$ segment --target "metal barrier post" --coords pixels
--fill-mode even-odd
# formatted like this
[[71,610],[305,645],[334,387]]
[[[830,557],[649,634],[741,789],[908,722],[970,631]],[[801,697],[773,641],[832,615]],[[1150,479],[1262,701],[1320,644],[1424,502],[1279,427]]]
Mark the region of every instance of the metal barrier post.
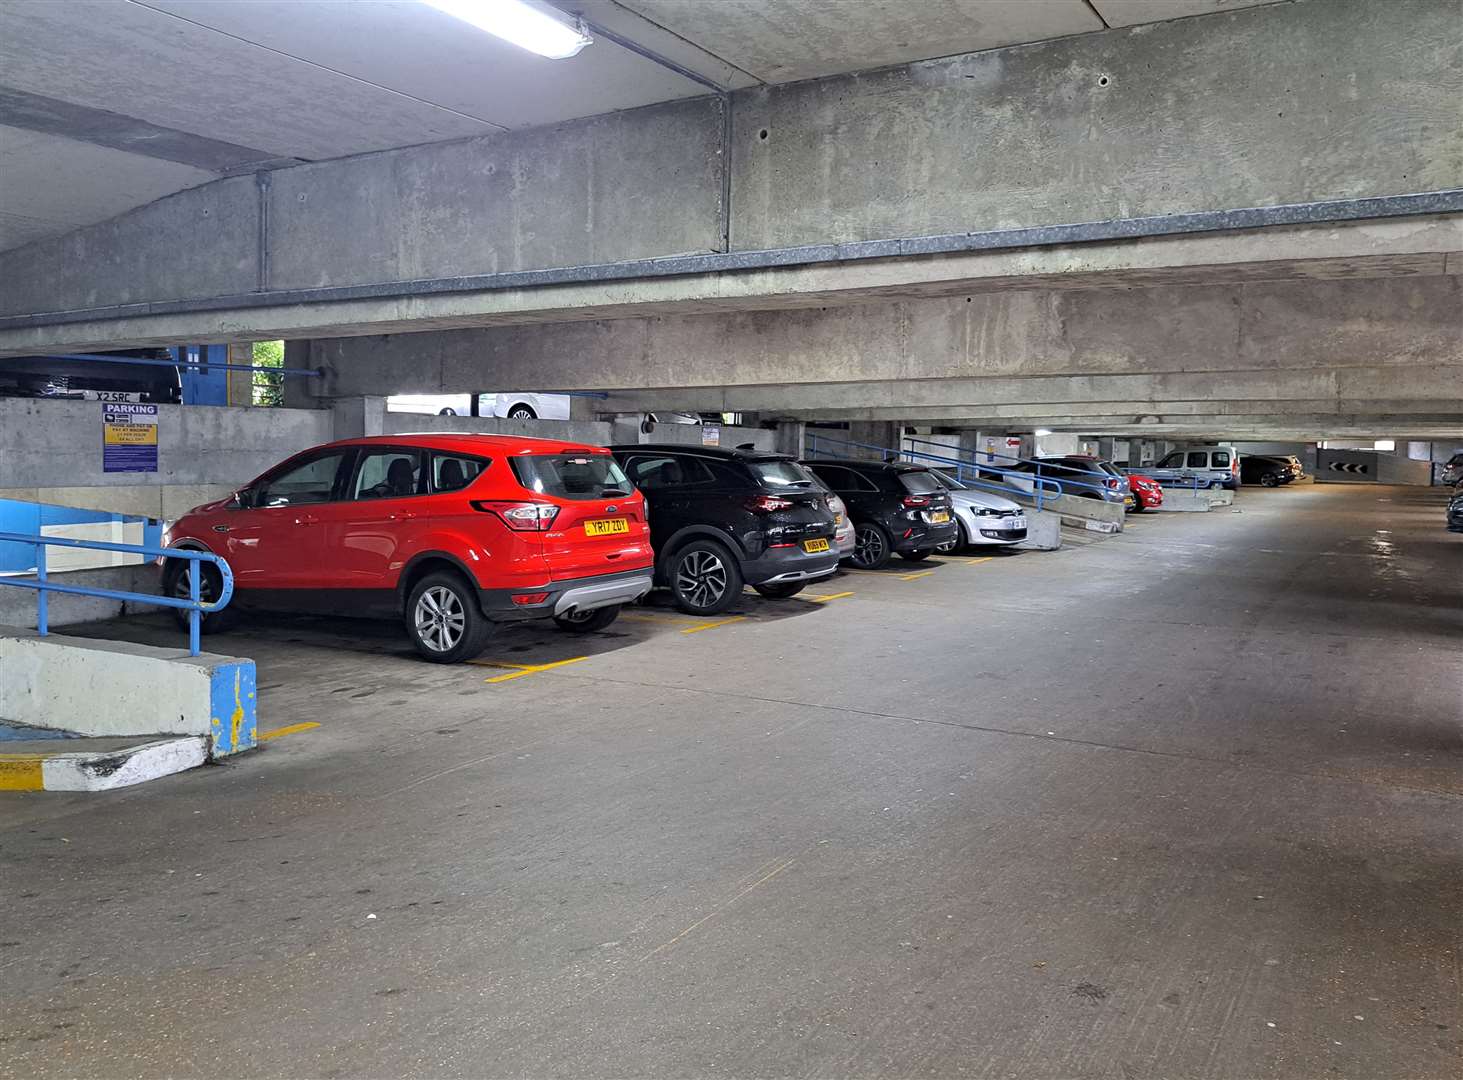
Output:
[[200,635],[201,617],[198,605],[200,597],[200,577],[201,569],[199,560],[189,560],[189,581],[190,599],[194,605],[189,612],[190,656],[196,656],[200,655]]
[[[48,617],[47,590],[43,587],[38,594],[38,633],[42,636],[48,635]],[[37,543],[36,550],[37,579],[43,586],[47,579],[46,551],[44,543]]]

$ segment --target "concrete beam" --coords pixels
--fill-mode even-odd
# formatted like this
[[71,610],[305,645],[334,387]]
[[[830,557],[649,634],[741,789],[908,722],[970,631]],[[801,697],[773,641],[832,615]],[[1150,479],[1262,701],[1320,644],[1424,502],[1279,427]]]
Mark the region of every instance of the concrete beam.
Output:
[[1017,291],[834,308],[694,317],[572,322],[541,326],[336,339],[314,342],[310,360],[329,369],[315,391],[326,397],[413,392],[466,392],[494,385],[616,391],[628,388],[674,390],[679,407],[695,407],[737,387],[737,409],[764,411],[1007,403],[1265,400],[1352,401],[1455,398],[1463,359],[1463,279],[1425,278],[1131,290]]

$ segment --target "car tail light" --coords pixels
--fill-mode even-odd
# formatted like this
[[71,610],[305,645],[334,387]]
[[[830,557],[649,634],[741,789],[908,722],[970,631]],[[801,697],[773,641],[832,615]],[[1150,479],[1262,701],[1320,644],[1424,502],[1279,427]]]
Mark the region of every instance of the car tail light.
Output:
[[1119,482],[1116,478],[1110,477],[1106,481],[1106,485],[1109,489],[1116,490],[1119,486]]
[[908,495],[903,498],[902,503],[903,507],[907,509],[913,509],[927,507],[930,505],[931,501],[928,496],[918,495]]
[[549,594],[546,590],[541,592],[516,594],[511,598],[514,605],[532,605],[542,603],[547,599]]
[[551,504],[527,502],[472,501],[473,508],[481,512],[494,514],[501,518],[510,529],[517,531],[544,532],[550,529],[559,511],[558,507]]
[[794,505],[792,501],[778,496],[764,494],[749,497],[743,502],[747,509],[757,513],[765,513],[789,509]]

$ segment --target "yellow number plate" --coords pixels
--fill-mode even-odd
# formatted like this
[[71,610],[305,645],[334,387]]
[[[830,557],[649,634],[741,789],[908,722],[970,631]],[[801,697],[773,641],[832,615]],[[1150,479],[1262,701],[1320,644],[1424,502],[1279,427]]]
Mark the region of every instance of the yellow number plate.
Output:
[[608,519],[586,520],[585,525],[586,535],[597,536],[628,533],[629,529],[628,519]]
[[829,549],[829,542],[825,539],[812,539],[803,541],[803,545],[807,553],[816,553],[827,552]]
[[930,523],[935,524],[940,524],[947,523],[950,519],[949,512],[944,510],[937,510],[931,512],[929,516]]

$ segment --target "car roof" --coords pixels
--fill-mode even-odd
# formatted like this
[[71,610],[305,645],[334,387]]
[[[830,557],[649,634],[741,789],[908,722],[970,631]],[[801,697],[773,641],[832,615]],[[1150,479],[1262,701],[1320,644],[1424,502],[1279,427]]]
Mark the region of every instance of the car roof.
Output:
[[903,462],[876,462],[851,459],[803,459],[800,463],[808,466],[831,465],[851,468],[855,470],[892,472],[897,473],[919,471],[930,471],[928,466]]
[[604,448],[572,441],[515,435],[444,432],[421,432],[363,437],[336,441],[325,445],[331,447],[374,446],[409,446],[472,455],[550,454],[563,452],[605,454],[609,452]]
[[642,452],[663,453],[675,453],[742,461],[794,460],[791,456],[770,451],[748,450],[737,448],[701,446],[690,444],[662,443],[642,443],[638,444],[612,444],[607,449],[615,454]]

